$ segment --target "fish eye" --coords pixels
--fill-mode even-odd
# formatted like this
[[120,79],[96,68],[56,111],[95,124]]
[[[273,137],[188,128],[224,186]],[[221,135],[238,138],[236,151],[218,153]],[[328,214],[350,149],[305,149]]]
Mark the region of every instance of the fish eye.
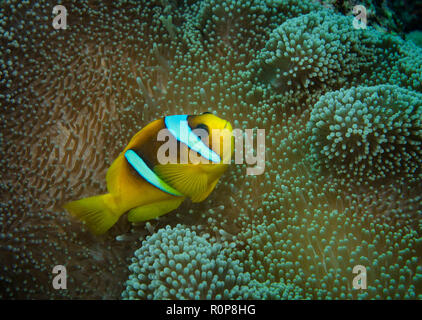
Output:
[[206,131],[208,135],[209,133],[209,131],[208,126],[202,123],[200,124],[198,124],[195,129],[202,129]]

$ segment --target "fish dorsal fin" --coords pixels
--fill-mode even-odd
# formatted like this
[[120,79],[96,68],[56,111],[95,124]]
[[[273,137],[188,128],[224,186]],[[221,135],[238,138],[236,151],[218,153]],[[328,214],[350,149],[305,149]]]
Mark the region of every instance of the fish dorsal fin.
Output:
[[121,176],[122,162],[124,160],[120,154],[113,162],[111,166],[109,168],[106,175],[107,188],[109,193],[118,194],[120,194],[121,186],[120,180],[122,180],[118,178]]
[[135,148],[138,146],[143,145],[146,143],[151,143],[151,141],[156,140],[157,134],[160,130],[164,128],[164,121],[163,119],[159,119],[150,123],[143,128],[132,137],[128,144],[123,151],[123,153],[130,149]]
[[209,189],[208,175],[199,168],[191,164],[167,164],[163,165],[159,164],[154,167],[154,172],[170,185],[177,190],[194,201],[198,199],[202,199],[203,195],[206,194]]

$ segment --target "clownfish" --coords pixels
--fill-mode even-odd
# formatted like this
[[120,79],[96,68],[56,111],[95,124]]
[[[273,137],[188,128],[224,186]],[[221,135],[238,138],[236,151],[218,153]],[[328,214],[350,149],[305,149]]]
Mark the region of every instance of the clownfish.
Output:
[[[206,199],[215,187],[221,176],[228,168],[234,149],[234,142],[232,134],[232,128],[231,123],[207,112],[200,115],[172,115],[151,122],[134,135],[126,147],[113,162],[106,173],[106,180],[108,193],[66,203],[63,207],[73,216],[85,222],[90,231],[97,235],[103,234],[113,226],[124,213],[128,212],[128,221],[133,222],[139,222],[148,220],[168,213],[179,207],[185,198],[189,198],[194,202],[200,202]],[[165,132],[168,138],[168,142],[159,137],[160,132]],[[163,152],[163,147],[168,147],[169,152]],[[159,157],[167,157],[164,162]],[[230,144],[227,150],[227,140]],[[180,150],[187,151],[173,153]],[[182,157],[188,153],[189,157]]]

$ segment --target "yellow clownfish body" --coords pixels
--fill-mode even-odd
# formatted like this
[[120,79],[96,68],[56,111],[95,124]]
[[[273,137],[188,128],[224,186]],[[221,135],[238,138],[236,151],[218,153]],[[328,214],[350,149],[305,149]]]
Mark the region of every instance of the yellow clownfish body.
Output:
[[[229,122],[209,113],[196,116],[170,116],[153,121],[137,133],[108,169],[106,179],[108,193],[67,203],[64,206],[72,215],[85,222],[90,230],[97,235],[104,233],[113,226],[124,213],[128,212],[128,221],[133,222],[139,222],[148,220],[167,213],[177,208],[188,197],[194,202],[204,201],[212,191],[223,173],[227,170],[229,161],[233,152],[233,145],[232,128]],[[190,158],[184,163],[179,152],[174,160],[167,164],[160,164],[157,158],[160,148],[165,142],[157,140],[158,133],[165,128],[170,135],[174,134],[174,141],[177,145],[177,150],[184,148],[190,152],[194,151],[199,159],[208,161],[200,161],[192,162]],[[193,133],[197,128],[204,129],[208,136],[208,142],[202,143],[200,138]],[[189,138],[195,139],[187,139],[187,135],[178,136],[182,128],[189,130]],[[213,150],[213,135],[215,140],[221,140],[217,145],[217,150]],[[229,152],[223,152],[223,146],[229,140]]]

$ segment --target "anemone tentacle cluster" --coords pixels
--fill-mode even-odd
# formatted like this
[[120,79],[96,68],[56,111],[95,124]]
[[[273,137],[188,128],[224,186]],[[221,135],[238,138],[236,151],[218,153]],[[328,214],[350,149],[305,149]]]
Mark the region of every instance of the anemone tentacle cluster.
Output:
[[352,180],[356,178],[362,183],[382,179],[398,179],[401,175],[410,183],[420,181],[422,176],[422,97],[421,93],[389,85],[381,85],[368,87],[354,87],[349,89],[330,92],[322,96],[313,108],[308,126],[312,134],[312,149],[322,161],[325,168],[329,170],[335,170],[336,175]]
[[282,283],[263,284],[255,280],[251,281],[249,273],[243,273],[238,260],[233,260],[225,254],[224,245],[231,245],[226,241],[217,244],[213,238],[209,239],[209,234],[196,235],[195,227],[188,228],[179,224],[172,228],[168,225],[145,239],[141,248],[136,250],[129,269],[132,273],[127,281],[125,291],[121,294],[124,299],[241,299],[253,298],[257,299],[268,298],[294,298],[299,295],[300,289],[286,286]]
[[[311,0],[102,1],[98,2],[66,1],[68,29],[56,30],[51,26],[53,5],[49,0],[31,1],[4,1],[0,3],[0,110],[0,259],[0,298],[258,298],[263,299],[422,298],[421,235],[422,228],[421,135],[422,49],[397,37],[372,29],[354,30],[351,17],[346,17]],[[124,218],[103,237],[95,238],[61,208],[64,202],[105,192],[105,175],[108,167],[136,132],[153,120],[171,114],[194,114],[210,111],[230,121],[235,128],[266,128],[266,171],[260,176],[246,176],[246,165],[232,165],[209,198],[198,204],[186,202],[176,211],[152,221],[132,227]],[[54,265],[66,265],[68,273],[68,290],[54,290],[51,284]],[[352,289],[353,267],[359,263],[367,268],[368,290]]]

